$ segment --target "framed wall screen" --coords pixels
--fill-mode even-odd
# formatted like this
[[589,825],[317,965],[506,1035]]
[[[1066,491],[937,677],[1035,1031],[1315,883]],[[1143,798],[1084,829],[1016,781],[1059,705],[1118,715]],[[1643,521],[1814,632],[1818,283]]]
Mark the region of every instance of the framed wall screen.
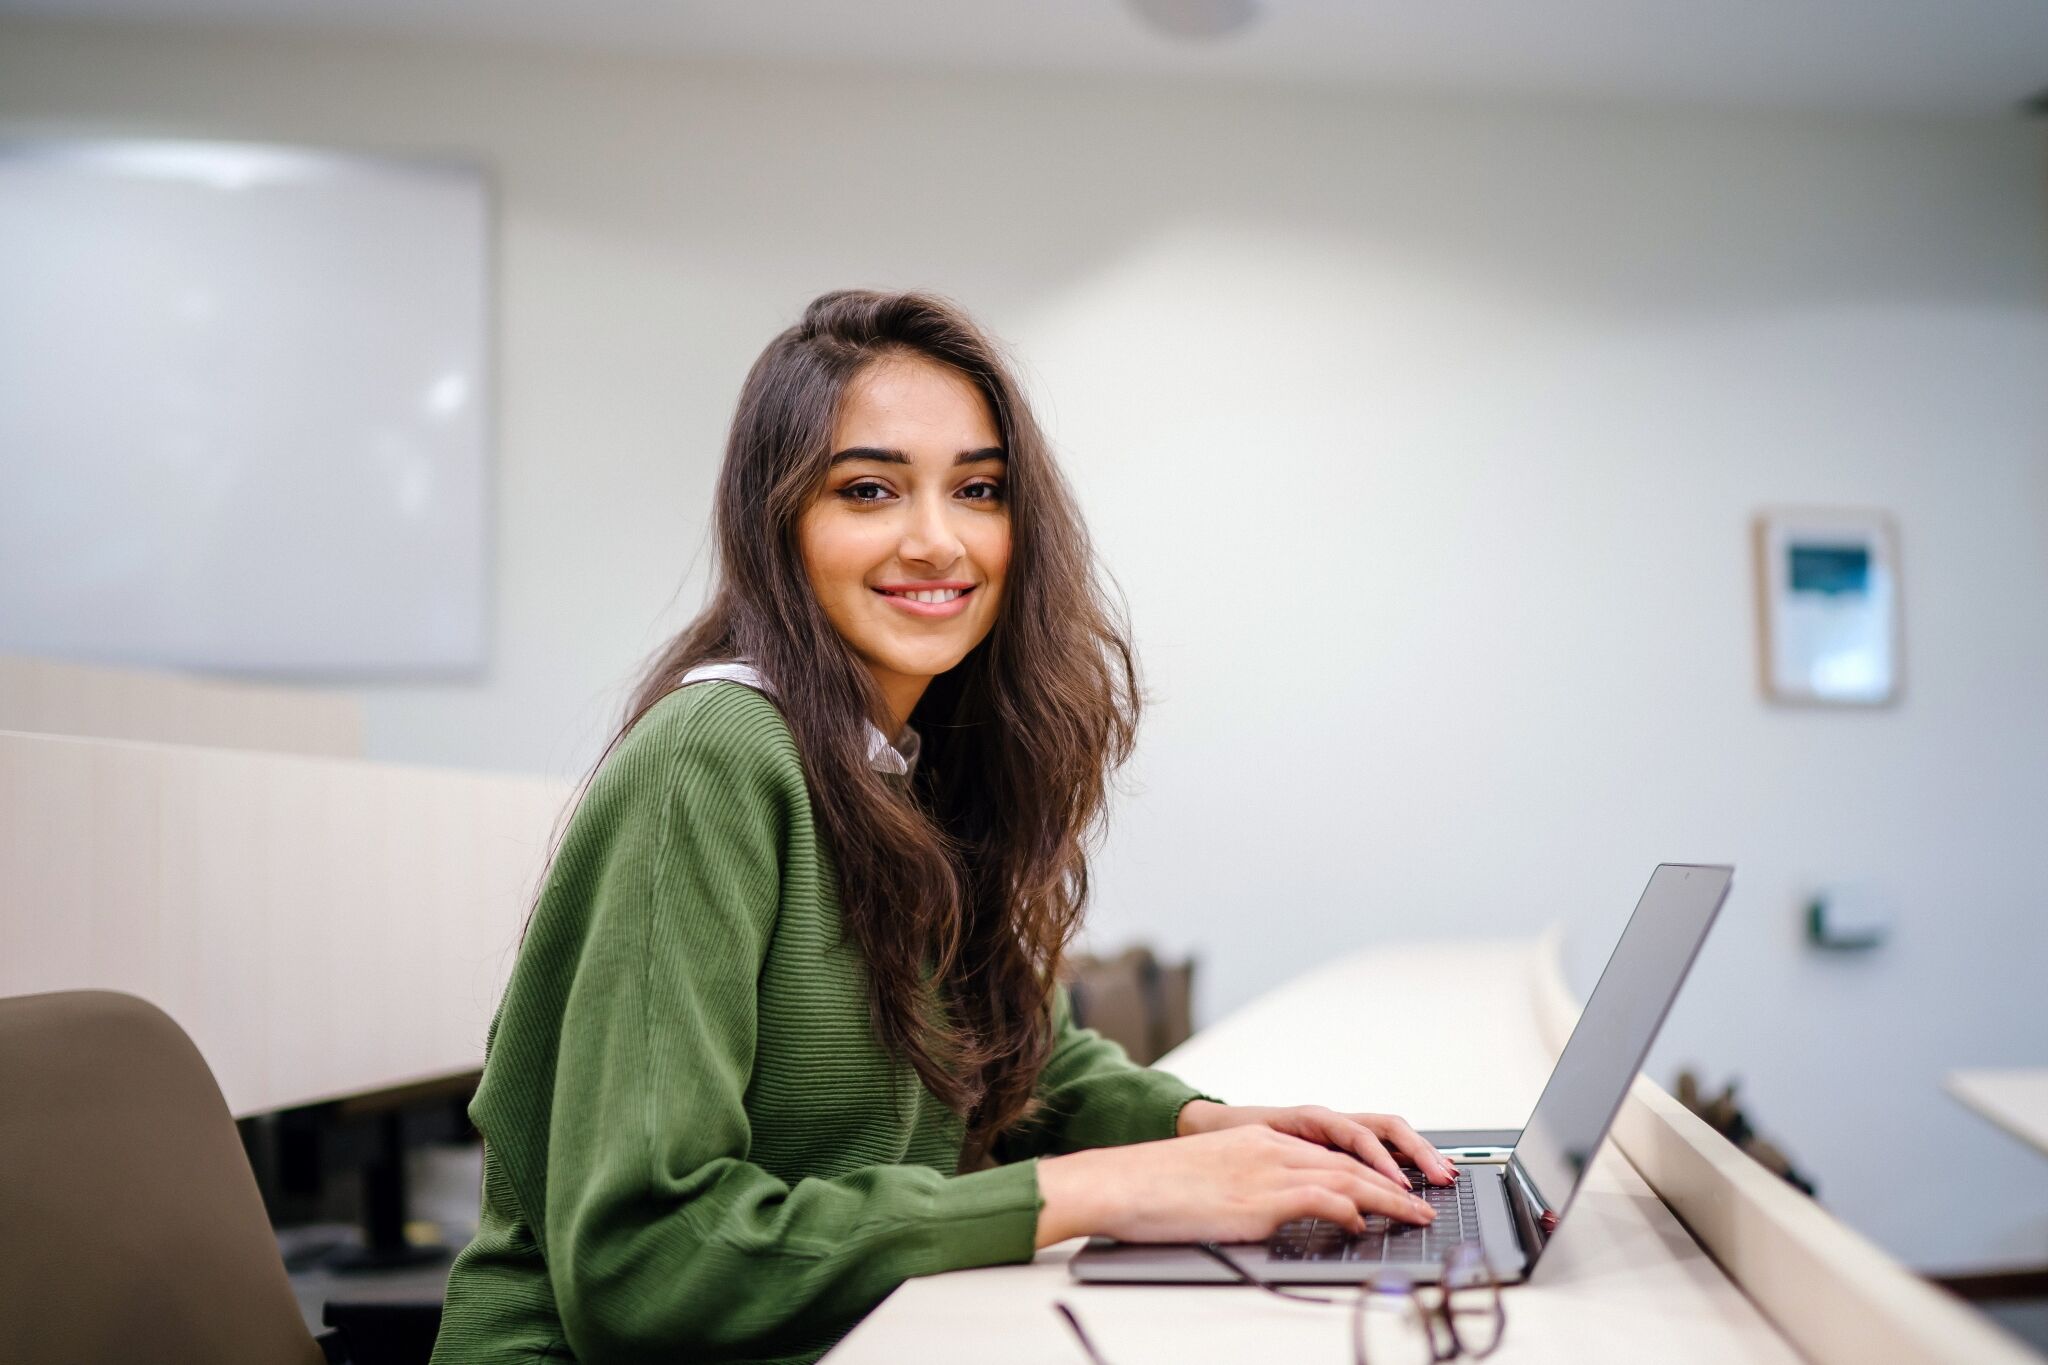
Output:
[[0,142],[0,457],[0,651],[248,674],[329,678],[463,675],[486,658],[489,208],[486,179],[475,167],[207,141]]
[[1878,512],[1776,511],[1759,516],[1753,528],[1758,578],[1764,690],[1768,699],[1790,703],[1872,706],[1896,702],[1901,685],[1899,573],[1895,531],[1889,519]]

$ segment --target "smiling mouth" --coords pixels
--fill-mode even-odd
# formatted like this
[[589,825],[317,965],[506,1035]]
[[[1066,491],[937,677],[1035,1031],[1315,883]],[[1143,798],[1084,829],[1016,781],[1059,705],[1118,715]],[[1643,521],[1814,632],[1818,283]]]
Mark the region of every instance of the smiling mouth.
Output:
[[891,588],[875,587],[871,590],[887,601],[900,617],[916,618],[934,622],[957,619],[966,613],[972,604],[966,600],[980,585],[956,583],[926,588],[906,586]]

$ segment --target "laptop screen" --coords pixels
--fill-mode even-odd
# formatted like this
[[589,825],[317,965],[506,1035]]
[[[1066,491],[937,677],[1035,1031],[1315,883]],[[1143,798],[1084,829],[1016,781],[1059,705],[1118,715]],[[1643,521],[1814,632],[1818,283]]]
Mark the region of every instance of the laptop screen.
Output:
[[1658,866],[1598,981],[1515,1148],[1512,1164],[1535,1201],[1537,1214],[1562,1215],[1639,1069],[1729,889],[1733,868],[1666,864]]

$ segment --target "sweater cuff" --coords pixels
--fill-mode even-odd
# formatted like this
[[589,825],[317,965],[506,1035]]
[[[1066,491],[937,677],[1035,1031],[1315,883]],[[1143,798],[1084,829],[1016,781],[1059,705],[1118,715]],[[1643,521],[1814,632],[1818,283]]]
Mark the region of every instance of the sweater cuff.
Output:
[[1147,1085],[1133,1112],[1133,1135],[1127,1140],[1132,1142],[1169,1139],[1177,1136],[1178,1116],[1187,1104],[1198,1099],[1220,1104],[1224,1102],[1195,1089],[1171,1074],[1147,1068]]
[[928,1222],[929,1242],[917,1275],[980,1266],[1031,1261],[1035,1253],[1038,1217],[1042,1205],[1037,1182],[1037,1162],[1034,1158],[944,1179],[933,1195]]
[[1228,1102],[1203,1092],[1196,1092],[1190,1089],[1187,1094],[1174,1105],[1168,1124],[1166,1137],[1178,1136],[1178,1123],[1180,1113],[1188,1104],[1198,1100],[1226,1106]]

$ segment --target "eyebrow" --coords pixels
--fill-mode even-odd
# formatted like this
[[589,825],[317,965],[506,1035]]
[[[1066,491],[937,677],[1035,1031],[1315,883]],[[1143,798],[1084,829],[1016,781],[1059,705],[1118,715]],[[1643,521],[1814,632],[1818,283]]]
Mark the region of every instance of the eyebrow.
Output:
[[[851,447],[833,454],[828,467],[836,467],[845,462],[863,460],[906,465],[911,462],[908,456],[900,450],[872,447]],[[1007,461],[1006,452],[999,446],[958,452],[953,464],[959,466],[992,460]]]

